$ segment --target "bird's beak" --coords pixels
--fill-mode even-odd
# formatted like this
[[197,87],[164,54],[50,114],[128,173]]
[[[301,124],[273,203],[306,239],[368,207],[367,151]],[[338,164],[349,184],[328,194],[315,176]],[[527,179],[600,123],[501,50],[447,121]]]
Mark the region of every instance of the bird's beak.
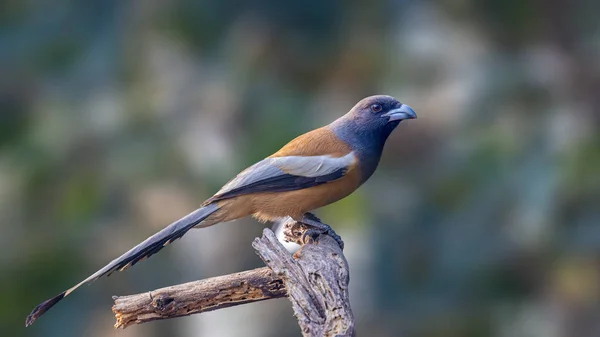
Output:
[[389,117],[389,118],[388,122],[401,120],[408,119],[414,119],[418,118],[414,110],[409,106],[404,104],[400,108],[394,109],[380,116],[385,117]]

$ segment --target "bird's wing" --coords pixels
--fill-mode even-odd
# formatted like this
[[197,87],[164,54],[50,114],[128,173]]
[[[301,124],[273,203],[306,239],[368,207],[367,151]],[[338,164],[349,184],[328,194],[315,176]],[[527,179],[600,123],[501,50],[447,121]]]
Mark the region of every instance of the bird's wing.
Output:
[[277,192],[297,190],[315,186],[342,178],[346,173],[356,162],[356,157],[352,151],[343,157],[333,157],[328,155],[314,156],[294,156],[270,157],[263,160],[243,171],[225,185],[211,198],[205,202],[205,204],[242,195],[259,192]]

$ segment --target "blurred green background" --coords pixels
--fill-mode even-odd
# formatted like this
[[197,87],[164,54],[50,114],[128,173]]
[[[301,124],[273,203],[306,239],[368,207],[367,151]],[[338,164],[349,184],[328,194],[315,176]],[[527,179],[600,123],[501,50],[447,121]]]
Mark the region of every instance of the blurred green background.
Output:
[[389,139],[378,171],[361,189],[348,198],[317,213],[344,238],[351,271],[351,296],[359,336],[453,337],[551,337],[600,335],[600,24],[598,1],[534,0],[368,1],[316,0],[292,1],[78,1],[7,0],[0,4],[0,326],[1,336],[120,336],[300,336],[289,302],[281,299],[114,331],[110,296],[143,292],[159,287],[262,266],[250,245],[263,226],[250,219],[194,231],[146,262],[75,292],[26,330],[24,318],[35,305],[73,285],[148,236],[192,210],[241,169],[270,154],[295,136],[339,118],[362,97],[378,93],[393,95],[416,110],[420,119],[402,123]]

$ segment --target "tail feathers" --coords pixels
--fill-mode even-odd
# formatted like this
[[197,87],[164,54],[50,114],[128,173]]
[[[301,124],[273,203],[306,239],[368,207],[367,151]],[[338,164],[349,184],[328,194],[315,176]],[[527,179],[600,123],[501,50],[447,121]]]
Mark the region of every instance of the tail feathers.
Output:
[[26,319],[26,327],[28,327],[34,323],[36,319],[61,300],[66,296],[66,291],[65,291],[54,297],[43,302],[35,307],[30,314]]
[[26,319],[26,326],[30,326],[43,314],[61,300],[83,284],[90,283],[103,276],[108,276],[115,271],[122,271],[142,260],[151,256],[159,251],[165,246],[177,239],[181,238],[185,233],[218,210],[216,203],[204,206],[173,223],[157,233],[151,236],[116,259],[81,282],[56,296],[36,306]]

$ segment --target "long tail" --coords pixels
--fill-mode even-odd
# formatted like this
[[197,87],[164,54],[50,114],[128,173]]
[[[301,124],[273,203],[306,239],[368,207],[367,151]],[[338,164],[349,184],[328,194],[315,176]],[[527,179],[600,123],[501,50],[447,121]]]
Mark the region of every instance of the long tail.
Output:
[[103,276],[107,276],[117,270],[121,271],[154,254],[173,241],[182,237],[185,233],[215,212],[220,208],[214,203],[200,208],[168,226],[159,232],[151,236],[116,259],[81,282],[56,296],[43,302],[34,308],[28,316],[26,320],[26,328],[34,323],[37,319],[61,300],[83,284],[89,283]]

